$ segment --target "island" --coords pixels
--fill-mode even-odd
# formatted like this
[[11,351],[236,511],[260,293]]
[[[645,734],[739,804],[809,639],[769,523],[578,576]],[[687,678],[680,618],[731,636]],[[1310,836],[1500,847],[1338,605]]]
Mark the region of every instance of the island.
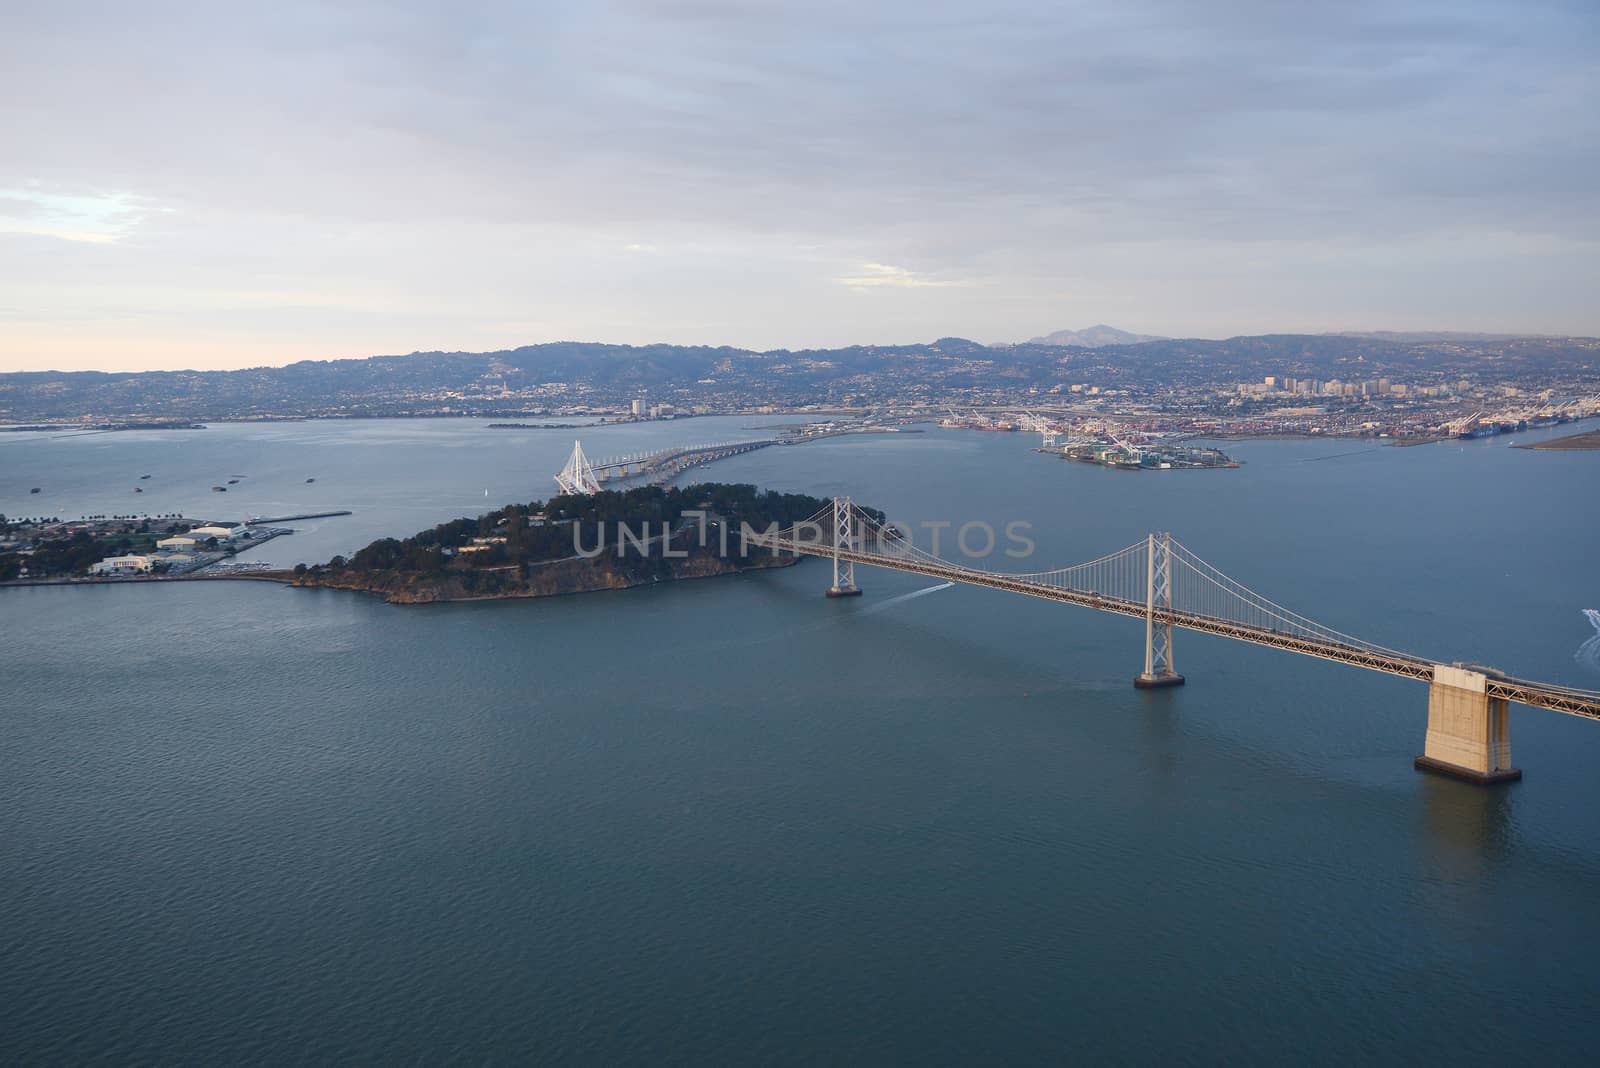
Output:
[[83,582],[119,582],[188,577],[212,577],[247,569],[260,570],[263,565],[228,563],[230,557],[293,531],[269,525],[270,521],[253,517],[246,523],[228,520],[189,520],[179,513],[157,515],[92,515],[69,521],[56,517],[9,518],[0,513],[0,585],[69,584]]
[[0,431],[13,432],[62,432],[157,430],[207,430],[206,424],[181,420],[151,420],[143,421],[53,423],[45,424],[0,426]]
[[1134,445],[1118,440],[1107,442],[1071,444],[1057,448],[1042,448],[1035,451],[1060,456],[1065,459],[1120,470],[1156,470],[1238,468],[1239,463],[1215,448],[1165,443]]
[[[528,598],[635,587],[670,580],[710,577],[794,564],[798,558],[743,544],[742,531],[784,527],[810,518],[830,504],[824,498],[762,490],[751,484],[702,483],[683,487],[652,486],[584,495],[560,495],[543,502],[510,505],[473,518],[456,519],[404,539],[380,538],[346,559],[338,556],[324,565],[297,565],[290,579],[293,586],[361,591],[377,594],[393,604],[421,604],[462,600]],[[863,509],[882,521],[882,513]]]

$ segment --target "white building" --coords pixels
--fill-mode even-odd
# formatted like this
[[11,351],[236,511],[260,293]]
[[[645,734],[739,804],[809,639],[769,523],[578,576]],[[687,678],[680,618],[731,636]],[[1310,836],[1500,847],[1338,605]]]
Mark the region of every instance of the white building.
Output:
[[203,541],[208,538],[216,537],[219,541],[230,540],[235,537],[238,532],[237,528],[231,526],[209,525],[190,529],[187,536],[197,541]]
[[127,555],[106,558],[90,566],[90,575],[126,575],[142,573],[149,573],[152,569],[152,558],[144,555]]
[[158,550],[175,551],[181,552],[194,550],[200,540],[193,537],[183,535],[179,535],[158,540],[155,544]]

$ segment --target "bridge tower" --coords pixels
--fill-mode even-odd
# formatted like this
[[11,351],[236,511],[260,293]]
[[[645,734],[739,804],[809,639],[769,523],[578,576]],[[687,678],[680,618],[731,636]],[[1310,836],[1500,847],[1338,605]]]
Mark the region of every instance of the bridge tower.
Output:
[[1157,688],[1184,685],[1185,679],[1172,668],[1172,626],[1169,613],[1161,622],[1155,618],[1158,611],[1170,612],[1172,601],[1171,578],[1171,533],[1151,534],[1147,538],[1146,654],[1144,672],[1133,680],[1137,688]]
[[574,449],[563,469],[554,476],[561,493],[569,495],[587,495],[601,492],[601,486],[591,463],[582,449],[580,441],[575,441]]
[[835,496],[833,500],[833,584],[825,593],[830,598],[858,596],[863,593],[854,581],[854,560],[840,559],[841,548],[850,549],[853,545],[853,516],[850,498]]
[[1429,694],[1429,712],[1424,755],[1415,758],[1416,768],[1433,771],[1485,785],[1521,779],[1522,771],[1512,766],[1507,699],[1488,694],[1488,675],[1481,671],[1436,664]]

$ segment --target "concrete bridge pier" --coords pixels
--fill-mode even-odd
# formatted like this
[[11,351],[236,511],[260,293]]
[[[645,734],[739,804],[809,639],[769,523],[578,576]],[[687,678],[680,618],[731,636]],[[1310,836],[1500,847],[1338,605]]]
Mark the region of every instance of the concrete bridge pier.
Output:
[[1429,694],[1429,715],[1424,754],[1415,758],[1416,767],[1484,785],[1521,779],[1522,771],[1513,767],[1509,734],[1508,701],[1487,694],[1487,675],[1482,672],[1436,664]]

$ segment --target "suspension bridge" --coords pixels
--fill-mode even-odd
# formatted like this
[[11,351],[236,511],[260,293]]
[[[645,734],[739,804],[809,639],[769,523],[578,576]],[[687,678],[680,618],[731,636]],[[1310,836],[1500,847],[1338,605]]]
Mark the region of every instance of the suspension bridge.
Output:
[[1166,533],[1154,533],[1117,551],[1080,564],[1034,573],[993,572],[955,563],[915,547],[900,529],[879,521],[844,497],[837,497],[817,514],[786,529],[745,533],[745,544],[833,561],[832,597],[858,596],[854,565],[878,567],[1047,599],[1145,621],[1145,669],[1133,681],[1141,688],[1180,686],[1185,678],[1174,669],[1173,631],[1185,629],[1279,649],[1430,683],[1429,720],[1423,755],[1416,759],[1417,766],[1481,783],[1508,781],[1522,777],[1511,761],[1508,706],[1512,702],[1600,721],[1600,693],[1521,679],[1478,665],[1440,662],[1376,644],[1330,628],[1275,603],[1219,571]]

